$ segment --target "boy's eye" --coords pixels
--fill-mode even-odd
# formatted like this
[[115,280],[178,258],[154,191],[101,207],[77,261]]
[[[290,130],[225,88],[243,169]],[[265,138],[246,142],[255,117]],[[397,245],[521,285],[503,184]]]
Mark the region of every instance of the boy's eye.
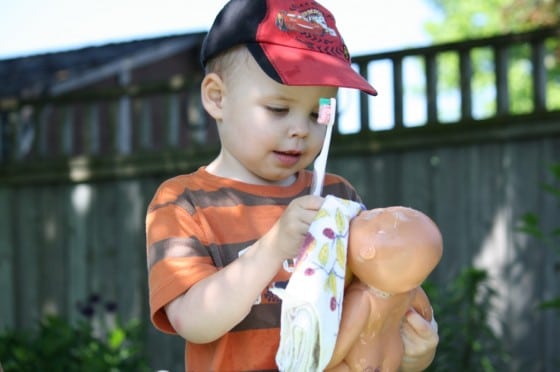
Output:
[[267,106],[266,109],[271,112],[277,114],[287,113],[288,112],[288,108],[284,107],[274,106]]
[[312,112],[310,115],[313,121],[317,121],[319,114],[318,116],[318,112]]

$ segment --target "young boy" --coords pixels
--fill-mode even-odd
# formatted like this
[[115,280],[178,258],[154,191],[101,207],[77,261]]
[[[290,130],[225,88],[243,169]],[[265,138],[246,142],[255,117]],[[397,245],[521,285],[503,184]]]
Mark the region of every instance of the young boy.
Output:
[[[268,290],[272,287],[286,285],[292,269],[290,262],[297,254],[311,221],[322,204],[323,198],[309,195],[312,176],[306,169],[320,151],[326,127],[317,123],[319,97],[336,97],[337,87],[356,88],[373,95],[378,94],[371,85],[352,69],[348,53],[330,12],[316,2],[308,0],[231,0],[218,15],[202,46],[201,59],[207,73],[201,85],[202,104],[216,122],[221,142],[221,151],[211,163],[193,173],[172,178],[159,187],[148,209],[146,221],[151,315],[156,327],[165,332],[178,334],[186,339],[186,371],[237,371],[276,370],[275,357],[279,344],[281,301]],[[422,370],[432,361],[437,343],[437,333],[419,314],[411,313],[403,326],[403,339],[406,348],[402,368],[406,370]],[[326,176],[323,193],[359,202],[359,197],[353,187],[341,177],[330,174]]]

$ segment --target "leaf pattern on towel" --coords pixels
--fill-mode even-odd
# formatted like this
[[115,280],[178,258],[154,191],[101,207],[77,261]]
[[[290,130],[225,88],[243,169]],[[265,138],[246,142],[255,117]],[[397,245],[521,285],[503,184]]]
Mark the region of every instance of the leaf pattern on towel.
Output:
[[[349,220],[344,211],[338,207],[333,210],[320,209],[315,217],[315,221],[325,218],[330,218],[333,223],[321,230],[322,237],[314,236],[311,232],[306,235],[304,243],[304,248],[298,261],[309,255],[312,255],[315,249],[320,249],[315,254],[316,259],[309,262],[309,266],[305,268],[304,272],[306,276],[311,276],[316,274],[317,270],[321,270],[327,274],[324,290],[329,292],[333,295],[330,302],[329,307],[331,311],[336,311],[339,305],[337,300],[338,286],[341,277],[344,277],[346,261],[346,244]],[[320,248],[316,246],[318,241],[322,242]],[[333,260],[332,254],[335,255]]]
[[330,247],[328,243],[324,243],[326,244],[323,244],[319,253],[318,260],[319,258],[319,263],[323,266],[327,265],[329,259]]
[[339,237],[336,241],[336,258],[337,264],[341,267],[339,268],[344,268],[344,267],[346,260],[346,245],[344,240],[340,238]]

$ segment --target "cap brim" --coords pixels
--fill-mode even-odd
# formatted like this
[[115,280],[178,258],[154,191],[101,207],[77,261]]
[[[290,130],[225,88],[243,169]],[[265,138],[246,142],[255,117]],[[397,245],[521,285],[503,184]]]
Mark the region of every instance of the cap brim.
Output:
[[[371,84],[352,68],[350,64],[346,61],[328,54],[274,44],[259,43],[262,51],[266,56],[267,63],[271,63],[282,84],[309,86],[313,85],[324,86],[331,86],[351,88],[357,89],[374,96],[377,95],[377,91]],[[259,63],[263,67],[258,58],[256,58]],[[266,68],[263,69],[268,73]]]

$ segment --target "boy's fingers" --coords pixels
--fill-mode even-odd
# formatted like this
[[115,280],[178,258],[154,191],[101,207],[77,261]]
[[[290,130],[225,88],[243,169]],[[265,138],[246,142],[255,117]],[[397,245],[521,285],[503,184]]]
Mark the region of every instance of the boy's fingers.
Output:
[[432,321],[430,322],[425,319],[418,313],[412,309],[406,314],[405,324],[409,323],[408,324],[413,330],[421,336],[430,336],[433,332],[437,333],[437,322],[435,321],[435,317],[432,316]]
[[305,196],[298,199],[300,203],[299,205],[303,208],[313,210],[319,210],[322,205],[324,201],[324,198],[318,196],[314,196],[310,195],[309,196]]
[[437,323],[433,317],[431,323],[425,319],[415,311],[412,310],[408,312],[402,325],[402,338],[409,350],[408,350],[412,355],[421,354],[431,349],[435,349],[439,341],[439,337],[437,331]]

